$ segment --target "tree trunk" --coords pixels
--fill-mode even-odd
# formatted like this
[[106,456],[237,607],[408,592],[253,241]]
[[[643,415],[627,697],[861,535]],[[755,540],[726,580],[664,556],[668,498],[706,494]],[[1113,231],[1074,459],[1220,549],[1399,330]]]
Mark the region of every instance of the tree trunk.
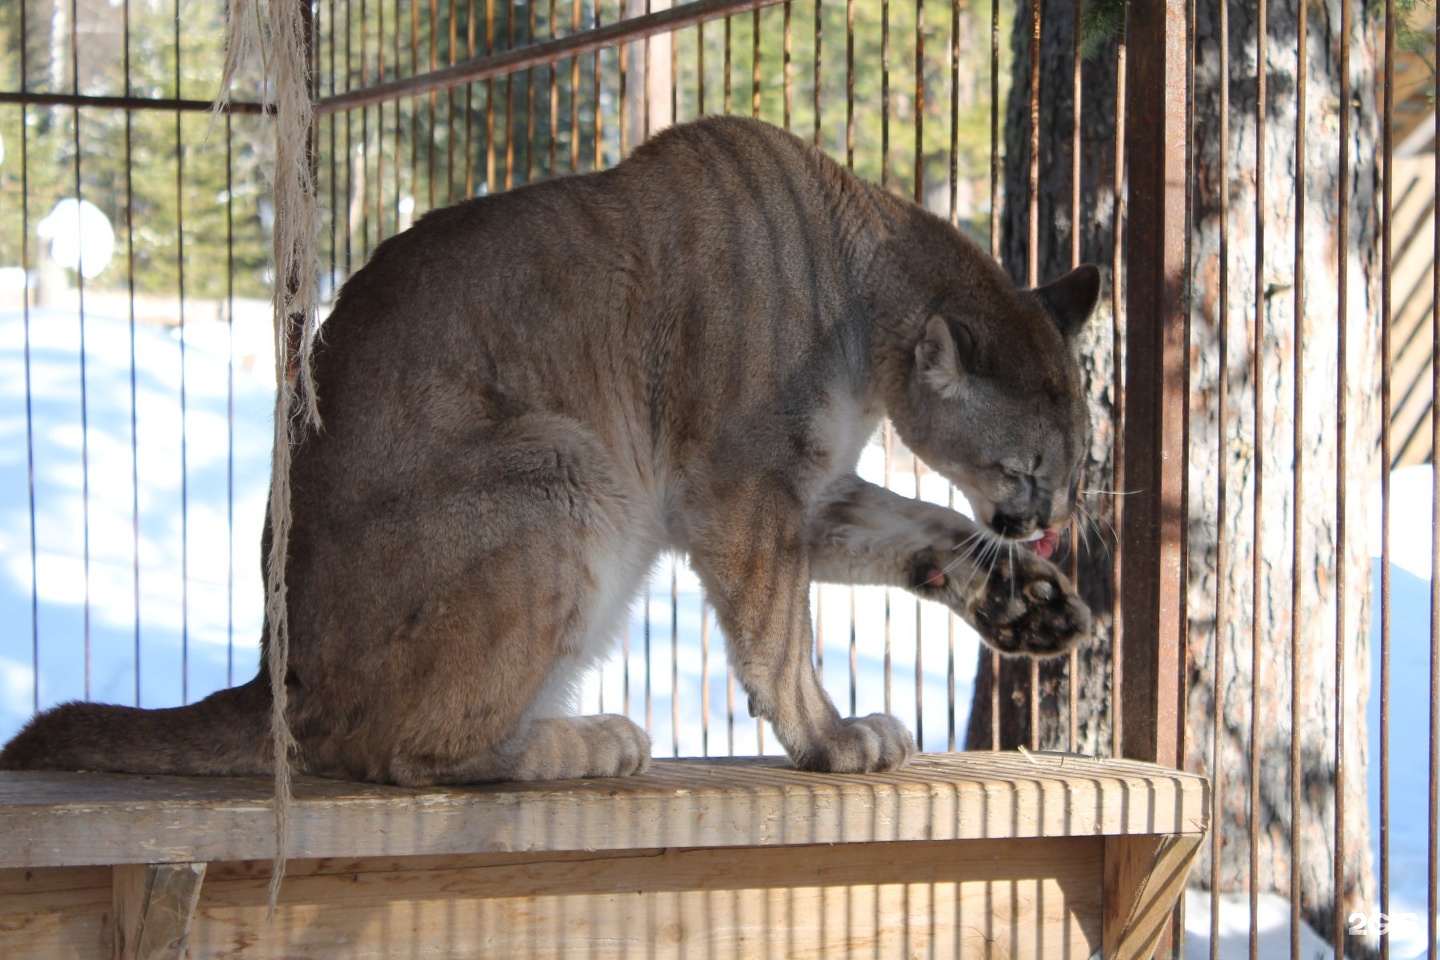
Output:
[[[1099,304],[1082,340],[1081,362],[1091,407],[1092,435],[1082,506],[1096,521],[1078,523],[1071,536],[1081,549],[1057,554],[1056,561],[1076,574],[1078,589],[1096,616],[1092,635],[1077,650],[1073,666],[1064,659],[1038,664],[1038,726],[1031,730],[1032,662],[1022,659],[996,658],[982,649],[965,748],[991,749],[997,725],[1001,748],[1073,749],[1094,755],[1111,753],[1111,658],[1115,588],[1113,555],[1117,540],[1112,492],[1120,487],[1113,454],[1116,423],[1112,372],[1115,368],[1111,272],[1114,257],[1116,46],[1113,42],[1082,64],[1079,217],[1072,210],[1073,68],[1074,0],[1045,0],[1042,11],[1038,216],[1039,232],[1033,281],[1042,284],[1072,268],[1072,222],[1081,224],[1078,261],[1101,265],[1103,285]],[[1029,251],[1030,63],[1031,19],[1023,8],[1015,20],[1011,94],[1006,114],[1004,186],[1000,259],[1018,285],[1031,285]],[[1069,678],[1075,677],[1077,715],[1072,744]],[[992,707],[998,698],[998,719]]]
[[[1352,30],[1345,431],[1338,423],[1340,0],[1308,3],[1303,330],[1295,335],[1297,1],[1271,0],[1265,52],[1264,174],[1256,177],[1256,5],[1229,4],[1229,168],[1221,168],[1219,5],[1211,0],[1196,5],[1194,97],[1190,384],[1187,767],[1211,775],[1218,784],[1211,829],[1221,831],[1218,862],[1213,869],[1208,842],[1192,881],[1230,891],[1247,890],[1253,841],[1259,889],[1289,894],[1292,864],[1297,871],[1303,918],[1328,939],[1335,939],[1337,620],[1343,574],[1344,822],[1341,861],[1346,866],[1339,914],[1374,910],[1364,755],[1370,574],[1363,527],[1365,491],[1375,477],[1378,395],[1378,177],[1375,81],[1377,19],[1366,3],[1355,5]],[[1042,0],[1037,277],[1043,283],[1071,265],[1072,0]],[[1070,746],[1067,672],[1061,666],[1041,665],[1037,729],[1031,730],[1029,664],[1003,660],[997,681],[989,654],[982,654],[966,747],[989,748],[995,722],[1003,745]],[[1116,48],[1112,41],[1084,64],[1080,259],[1112,263]],[[1079,554],[1080,589],[1098,613],[1096,635],[1079,651],[1076,743],[1085,753],[1110,751],[1111,534],[1086,539]],[[1015,28],[1013,85],[1007,115],[1003,260],[1016,281],[1028,284],[1030,17],[1022,11]],[[1114,429],[1109,298],[1104,296],[1084,350],[1095,431],[1087,486],[1116,489],[1110,444]],[[1291,699],[1299,719],[1300,801],[1292,843]],[[1345,549],[1336,512],[1339,441],[1345,440]],[[1226,307],[1226,412],[1219,418],[1221,297]],[[1258,436],[1255,349],[1257,283],[1262,293]],[[1294,364],[1299,344],[1303,414],[1296,451]],[[1220,254],[1222,188],[1229,200],[1224,282]],[[1222,693],[1219,737],[1214,732],[1217,655]],[[1258,269],[1256,203],[1263,211],[1263,266]],[[1291,685],[1292,636],[1299,641],[1300,677]],[[1347,936],[1344,949],[1356,957],[1374,946]],[[1254,835],[1251,829],[1251,752],[1256,758]],[[1293,552],[1298,475],[1301,547]],[[1219,516],[1221,455],[1225,466],[1224,516]],[[999,718],[992,715],[992,691],[999,686]],[[1260,495],[1258,547],[1255,497],[1258,472]],[[1299,615],[1291,620],[1298,583]]]

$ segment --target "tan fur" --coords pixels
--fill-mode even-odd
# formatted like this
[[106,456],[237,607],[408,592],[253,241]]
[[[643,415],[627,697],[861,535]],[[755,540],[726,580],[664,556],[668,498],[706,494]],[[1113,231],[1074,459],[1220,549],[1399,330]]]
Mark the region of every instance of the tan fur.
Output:
[[[576,677],[604,655],[660,550],[687,552],[725,631],[736,674],[797,765],[815,770],[868,771],[898,766],[914,752],[912,737],[893,716],[841,719],[811,668],[811,579],[891,584],[950,605],[1004,653],[1059,654],[1088,627],[1088,612],[1057,568],[950,510],[896,496],[853,475],[860,448],[886,414],[910,448],[966,491],[981,520],[1014,544],[1068,520],[1088,424],[1068,341],[1095,303],[1099,275],[1087,266],[1036,292],[1015,291],[998,266],[944,222],[857,179],[792,136],[751,120],[709,119],[662,133],[614,170],[544,183],[437,211],[380,247],[343,290],[313,359],[323,425],[294,451],[289,556],[289,713],[302,773],[411,784],[620,775],[645,768],[650,744],[627,718],[567,716]],[[40,715],[0,753],[0,766],[239,775],[271,769],[264,676],[173,712],[70,703]]]

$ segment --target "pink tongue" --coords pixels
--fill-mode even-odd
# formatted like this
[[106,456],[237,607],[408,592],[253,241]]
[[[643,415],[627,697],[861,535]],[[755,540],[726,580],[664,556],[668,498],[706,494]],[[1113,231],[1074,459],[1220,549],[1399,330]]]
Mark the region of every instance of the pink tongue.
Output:
[[1036,540],[1029,541],[1026,545],[1041,557],[1048,560],[1053,554],[1058,544],[1058,531],[1045,531],[1042,537]]

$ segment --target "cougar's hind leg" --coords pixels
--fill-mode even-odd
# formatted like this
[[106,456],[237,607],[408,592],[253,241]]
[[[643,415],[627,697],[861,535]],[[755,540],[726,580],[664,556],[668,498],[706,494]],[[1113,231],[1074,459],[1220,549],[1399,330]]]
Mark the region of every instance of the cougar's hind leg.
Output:
[[487,553],[478,567],[434,600],[417,622],[410,642],[424,651],[412,666],[413,685],[425,692],[420,700],[404,692],[410,709],[399,711],[387,778],[406,784],[447,783],[623,776],[645,768],[651,750],[647,736],[632,722],[619,716],[578,717],[558,715],[560,703],[546,702],[557,673],[572,673],[583,667],[581,642],[596,593],[587,584],[596,572],[585,556],[565,557],[563,538],[538,532],[534,540]]
[[[318,590],[328,596],[329,629],[345,632],[344,645],[326,644],[326,663],[302,656],[294,672],[301,702],[294,725],[310,770],[411,785],[607,776],[632,774],[648,763],[649,743],[644,733],[624,717],[559,717],[552,702],[557,673],[576,670],[595,655],[587,641],[603,630],[606,599],[633,593],[646,567],[645,544],[604,448],[571,420],[531,414],[499,426],[409,473],[401,493],[365,505],[350,534],[323,539],[331,564],[307,556],[304,566],[322,580]],[[316,673],[326,689],[314,690],[306,671]],[[328,627],[316,613],[315,630]]]

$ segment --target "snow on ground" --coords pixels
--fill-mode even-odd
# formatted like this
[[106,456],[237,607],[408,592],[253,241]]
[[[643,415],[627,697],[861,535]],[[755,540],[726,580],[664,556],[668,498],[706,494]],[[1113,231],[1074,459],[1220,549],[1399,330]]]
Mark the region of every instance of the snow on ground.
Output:
[[[1267,893],[1257,898],[1257,956],[1263,960],[1290,960],[1290,907],[1287,898]],[[1249,960],[1249,894],[1222,894],[1219,900],[1218,960]],[[1211,895],[1207,892],[1191,889],[1185,893],[1185,956],[1191,960],[1205,960],[1209,957],[1211,926]],[[1327,942],[1302,921],[1299,960],[1332,960],[1333,952]],[[1410,954],[1395,954],[1391,954],[1398,960]]]
[[[1428,849],[1437,839],[1428,815],[1430,674],[1430,536],[1414,536],[1416,531],[1430,532],[1434,473],[1429,465],[1399,469],[1391,474],[1390,539],[1391,574],[1390,735],[1390,903],[1389,908],[1391,957],[1398,960],[1423,954],[1425,947],[1424,924],[1428,898]],[[1374,607],[1371,636],[1372,684],[1367,721],[1369,736],[1369,798],[1374,856],[1379,861],[1380,783],[1381,566],[1377,558],[1374,567]],[[1378,491],[1374,492],[1370,509],[1371,555],[1380,556]]]
[[[240,370],[233,374],[233,432],[230,428],[232,375],[224,358],[194,347],[183,350],[184,407],[181,411],[182,351],[177,338],[142,324],[133,330],[133,381],[131,328],[127,321],[95,316],[85,317],[82,402],[81,326],[74,314],[36,309],[28,315],[0,314],[0,621],[8,625],[0,636],[0,739],[7,738],[38,707],[82,697],[154,707],[173,705],[247,678],[253,671],[260,629],[259,535],[268,481],[272,387]],[[33,544],[30,473],[33,460]]]
[[[260,625],[259,534],[267,490],[272,384],[226,363],[226,337],[196,324],[185,342],[147,325],[133,328],[126,320],[86,316],[82,403],[81,324],[71,313],[34,309],[28,317],[0,313],[0,623],[0,742],[10,737],[35,709],[79,697],[156,707],[179,704],[254,675]],[[727,684],[723,648],[694,577],[683,563],[667,556],[658,566],[619,651],[581,691],[584,709],[626,710],[652,732],[656,756],[779,753],[775,738],[749,718],[743,695]],[[825,685],[843,711],[861,714],[889,708],[917,731],[926,749],[941,750],[963,736],[979,640],[943,610],[899,592],[822,585],[814,593]],[[1391,957],[1400,960],[1423,953],[1422,923],[1402,919],[1425,914],[1428,765],[1429,643],[1429,541],[1399,533],[1429,529],[1431,470],[1419,467],[1393,474],[1391,721],[1391,916],[1402,918],[1391,935]],[[1288,957],[1288,904],[1265,896],[1258,915],[1262,959]],[[1248,950],[1248,910],[1244,896],[1222,898],[1220,957],[1243,956]],[[1187,900],[1187,950],[1191,957],[1208,957],[1209,896],[1191,893]],[[1370,757],[1379,757],[1379,691],[1370,696]],[[944,503],[949,492],[939,477],[921,477],[920,495]],[[861,474],[882,480],[881,451],[872,445],[862,461]],[[1317,936],[1306,930],[1302,960],[1330,955]],[[1378,823],[1379,764],[1370,763],[1372,821]],[[913,495],[914,475],[902,470],[895,487]],[[1372,648],[1379,678],[1378,600]],[[31,460],[34,497],[32,552]]]

